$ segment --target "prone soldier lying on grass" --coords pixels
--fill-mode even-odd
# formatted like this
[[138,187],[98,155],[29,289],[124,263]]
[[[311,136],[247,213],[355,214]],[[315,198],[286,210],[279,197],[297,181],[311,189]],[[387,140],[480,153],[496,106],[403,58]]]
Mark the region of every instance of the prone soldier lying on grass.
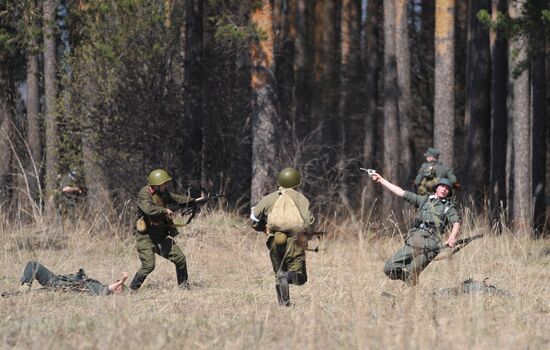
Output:
[[36,261],[29,261],[25,267],[21,279],[21,285],[18,292],[8,292],[2,293],[2,297],[6,297],[27,292],[31,290],[32,284],[35,280],[47,290],[70,291],[94,295],[104,295],[119,294],[126,291],[127,287],[124,283],[128,277],[128,272],[123,272],[118,280],[108,285],[103,284],[96,280],[87,277],[83,269],[81,269],[75,274],[57,275],[40,263]]

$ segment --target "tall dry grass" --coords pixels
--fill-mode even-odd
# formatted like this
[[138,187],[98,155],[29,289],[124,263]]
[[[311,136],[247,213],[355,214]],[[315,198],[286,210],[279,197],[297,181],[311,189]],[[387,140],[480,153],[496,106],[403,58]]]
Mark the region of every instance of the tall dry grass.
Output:
[[[323,252],[308,254],[308,283],[300,287],[291,286],[292,308],[281,308],[277,304],[271,267],[263,237],[250,229],[247,221],[234,215],[218,212],[200,216],[177,237],[178,243],[187,256],[192,289],[178,290],[173,264],[157,256],[157,267],[138,293],[121,296],[96,297],[67,293],[35,291],[22,296],[0,299],[0,343],[4,349],[188,348],[197,349],[264,349],[287,348],[314,349],[354,348],[361,349],[541,349],[550,347],[550,241],[535,241],[510,235],[490,236],[474,242],[450,260],[432,263],[422,274],[418,287],[406,289],[401,282],[388,280],[382,273],[383,262],[401,245],[400,239],[375,238],[371,233],[376,225],[342,224],[331,229],[335,234],[322,245]],[[0,290],[15,290],[24,265],[29,259],[39,260],[57,273],[74,273],[82,266],[90,276],[106,283],[115,279],[123,269],[132,275],[140,265],[133,238],[121,224],[103,225],[103,232],[86,224],[95,218],[87,218],[60,228],[39,224],[27,226],[20,223],[0,222],[1,265]],[[455,287],[469,276],[481,280],[488,277],[491,283],[512,293],[513,297],[468,294],[459,296],[435,296],[434,292],[447,287]],[[485,223],[466,217],[464,235],[489,230]],[[394,298],[382,296],[383,292],[393,294]]]

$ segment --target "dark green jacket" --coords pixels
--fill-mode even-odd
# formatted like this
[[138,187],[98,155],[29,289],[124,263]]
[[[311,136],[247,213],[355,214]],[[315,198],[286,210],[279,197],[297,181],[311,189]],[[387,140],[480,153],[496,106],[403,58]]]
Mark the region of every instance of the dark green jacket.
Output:
[[144,217],[148,228],[147,233],[157,238],[162,238],[162,234],[167,234],[172,224],[166,216],[167,211],[166,206],[170,204],[183,203],[193,200],[189,196],[176,194],[169,192],[160,193],[158,191],[153,194],[149,191],[149,186],[144,186],[139,192],[137,201],[138,209],[138,217]]
[[418,195],[406,190],[403,199],[419,208],[414,227],[418,227],[420,223],[423,223],[436,231],[437,233],[442,234],[445,229],[452,226],[453,224],[462,221],[454,203],[447,199],[441,199],[434,195],[424,196]]

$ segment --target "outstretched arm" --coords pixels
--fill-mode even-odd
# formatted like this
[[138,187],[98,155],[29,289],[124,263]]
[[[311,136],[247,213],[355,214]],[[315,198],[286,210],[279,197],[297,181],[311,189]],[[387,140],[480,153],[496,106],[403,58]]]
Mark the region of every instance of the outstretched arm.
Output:
[[116,293],[120,293],[122,291],[122,287],[124,283],[127,279],[128,278],[128,274],[127,272],[123,272],[120,277],[120,279],[114,282],[108,286],[108,290],[116,294]]
[[404,190],[400,187],[390,182],[383,178],[380,174],[376,173],[371,176],[372,180],[379,183],[386,188],[396,195],[400,197],[403,197],[405,193],[405,190]]
[[454,247],[456,243],[456,239],[459,233],[460,227],[460,223],[457,222],[452,225],[452,228],[451,233],[449,236],[446,242],[444,243],[450,247]]

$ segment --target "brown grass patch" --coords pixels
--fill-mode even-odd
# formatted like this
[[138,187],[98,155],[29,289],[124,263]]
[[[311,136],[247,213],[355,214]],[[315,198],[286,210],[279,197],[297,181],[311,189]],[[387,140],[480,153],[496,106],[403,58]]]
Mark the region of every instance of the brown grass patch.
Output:
[[[308,283],[301,287],[291,286],[292,308],[281,308],[277,304],[271,268],[263,236],[251,230],[247,221],[229,214],[216,213],[200,216],[178,236],[177,241],[187,257],[192,288],[186,292],[177,289],[174,266],[157,256],[157,267],[138,293],[122,296],[98,297],[56,292],[32,292],[24,296],[0,299],[0,336],[2,348],[101,348],[112,347],[156,349],[165,348],[249,349],[302,348],[420,349],[433,348],[462,349],[489,349],[546,348],[550,346],[550,257],[547,253],[550,242],[515,238],[511,236],[488,237],[474,242],[450,260],[432,263],[422,274],[419,285],[415,289],[404,288],[402,283],[387,279],[382,273],[383,261],[401,245],[400,239],[371,239],[368,232],[356,232],[351,226],[340,226],[339,232],[324,243],[323,252],[308,254]],[[105,283],[113,281],[123,269],[133,275],[139,265],[133,237],[119,232],[91,232],[80,222],[77,229],[67,229],[59,237],[26,236],[26,232],[38,232],[37,226],[0,232],[2,275],[0,279],[0,291],[15,290],[25,262],[32,259],[40,261],[57,273],[74,273],[82,266],[89,276]],[[453,297],[433,296],[438,289],[457,286],[469,276],[479,280],[489,277],[489,282],[512,293],[513,297],[470,294]],[[464,236],[484,227],[467,227]],[[383,292],[391,294],[394,298],[384,297]],[[35,238],[46,243],[34,244]]]

